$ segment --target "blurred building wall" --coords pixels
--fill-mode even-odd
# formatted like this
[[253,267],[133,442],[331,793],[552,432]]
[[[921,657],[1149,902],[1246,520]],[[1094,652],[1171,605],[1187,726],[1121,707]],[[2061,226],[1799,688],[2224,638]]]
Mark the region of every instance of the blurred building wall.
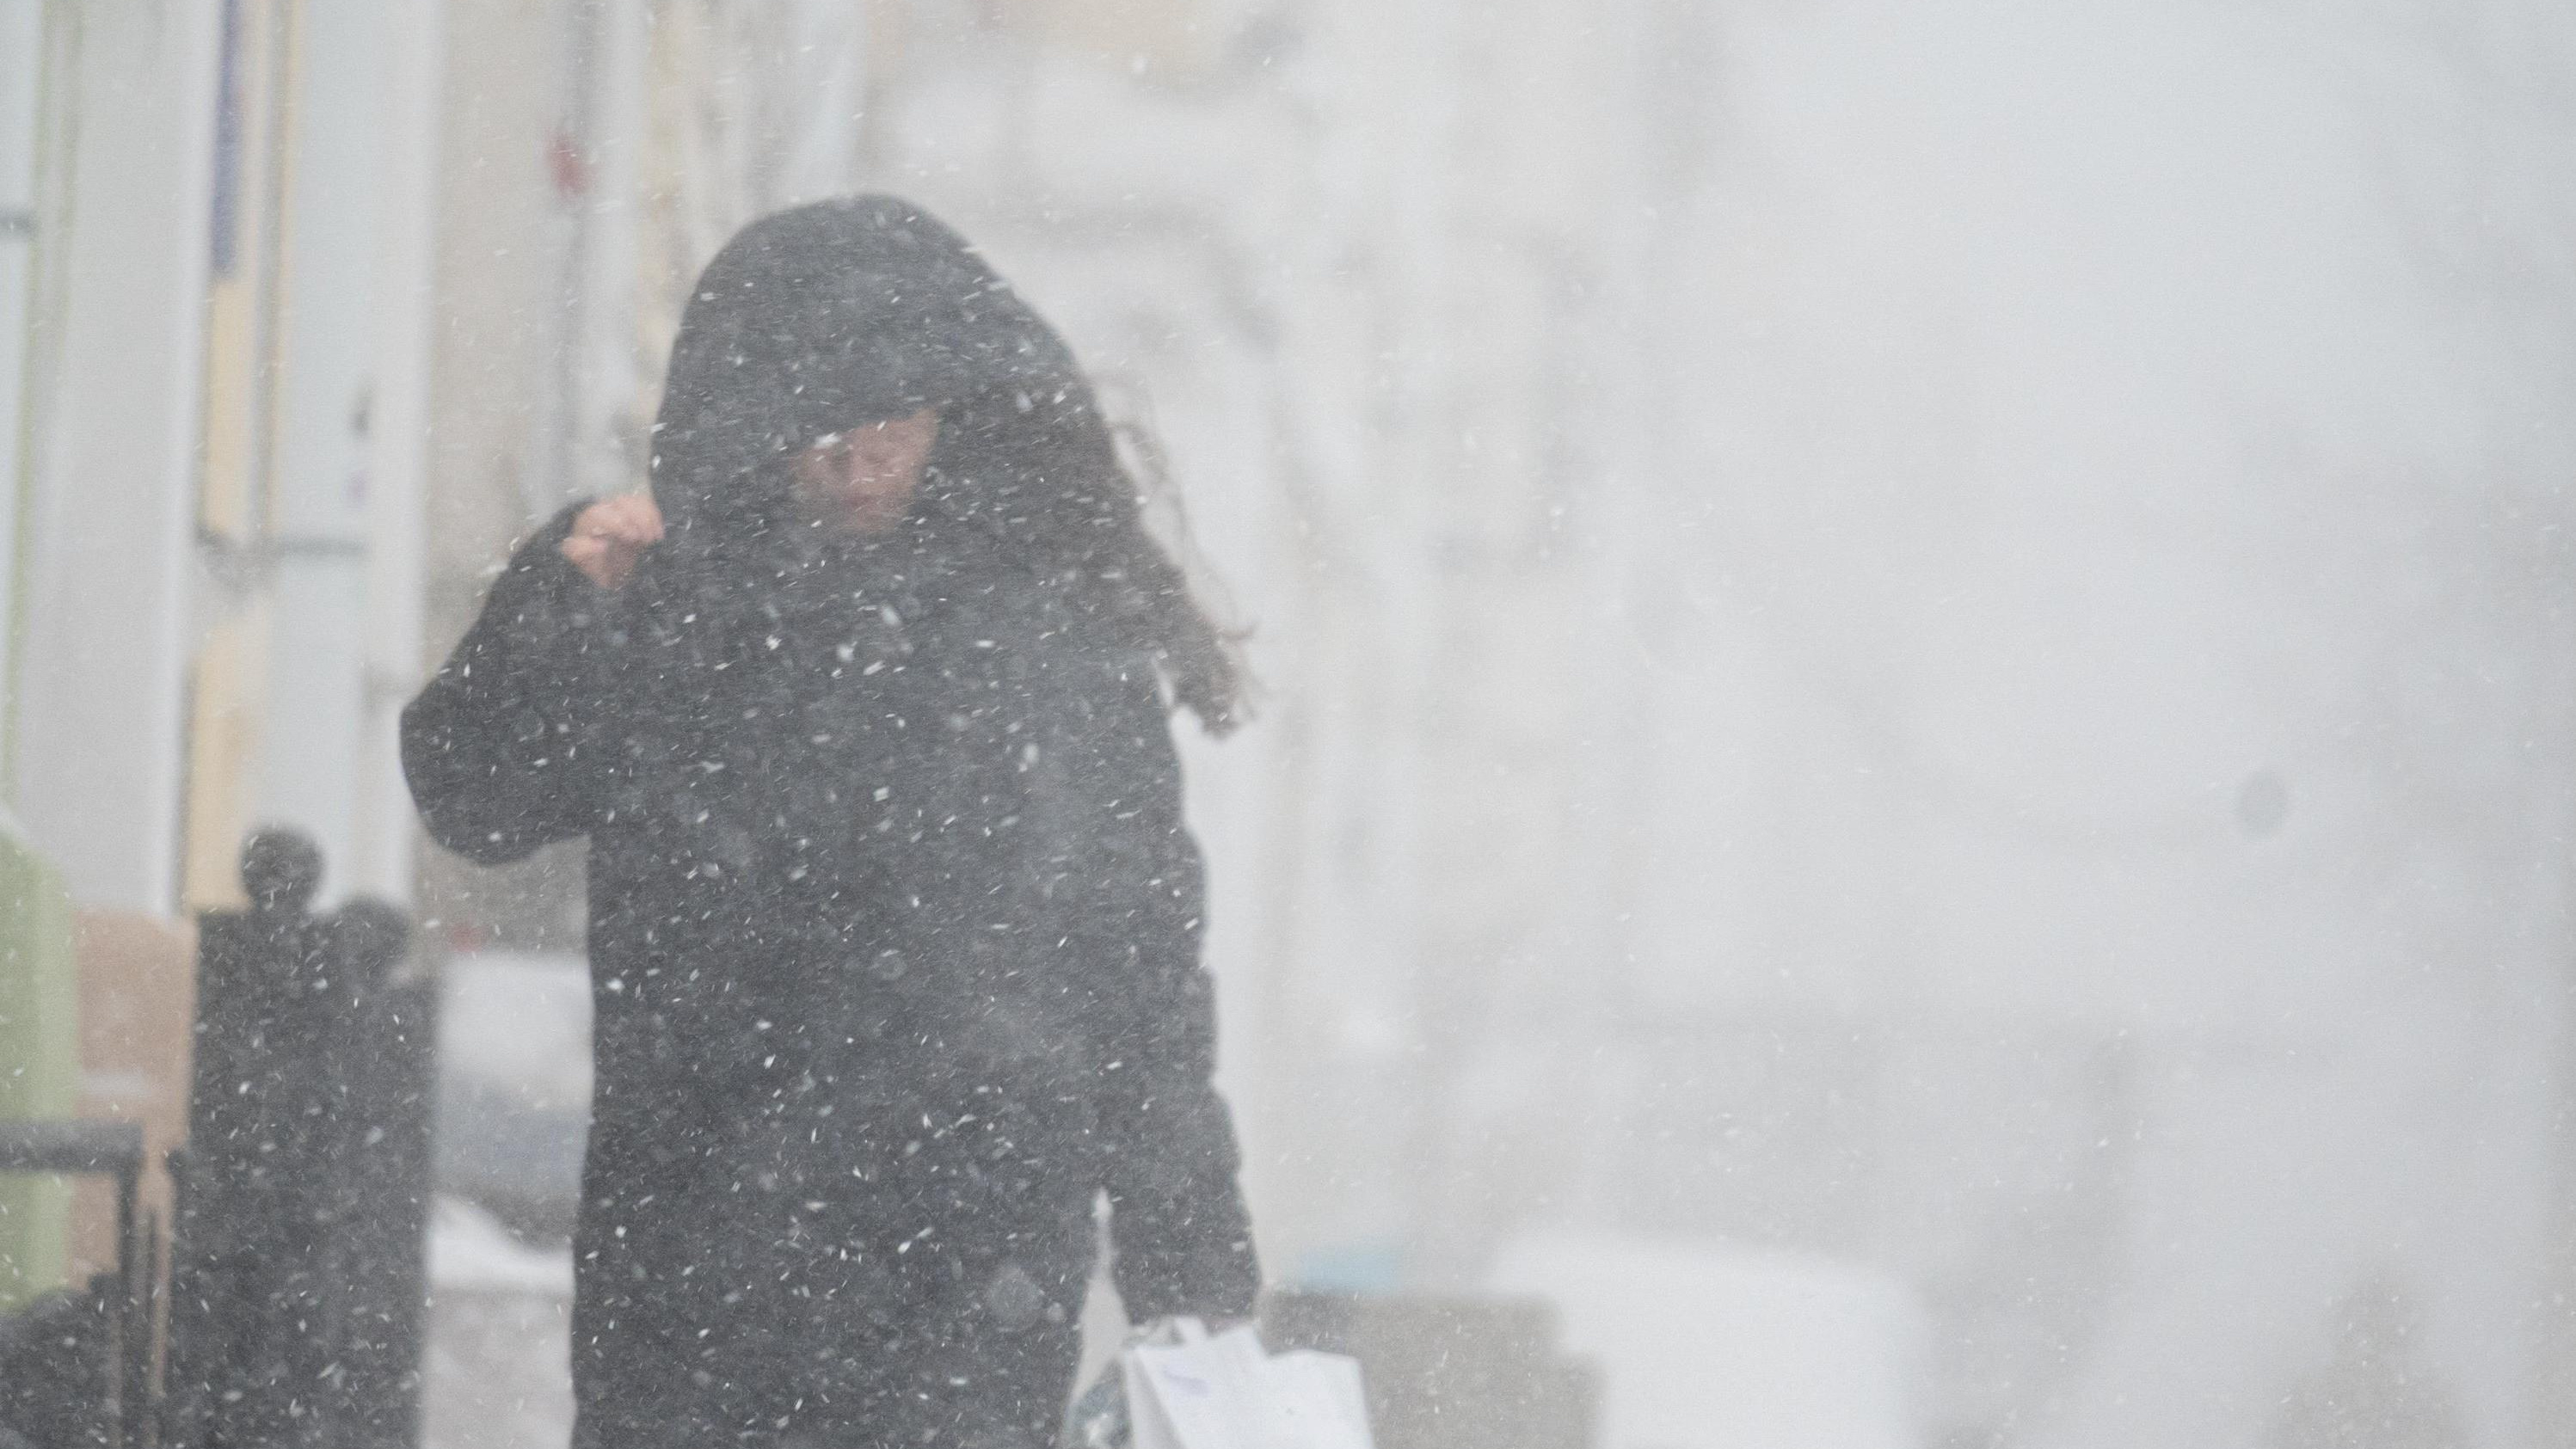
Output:
[[[145,1119],[155,1149],[168,1145],[186,1096],[188,937],[171,915],[238,900],[235,856],[252,825],[291,822],[323,841],[333,891],[408,895],[414,828],[391,753],[391,719],[417,679],[419,489],[436,5],[326,6],[294,0],[7,0],[0,7],[0,564],[6,645],[0,681],[0,779],[24,898],[0,931],[16,998],[61,1004],[14,1021],[19,1110]],[[96,1261],[107,1198],[90,1193],[85,1251]],[[44,904],[56,880],[83,922],[76,950],[67,915]],[[61,1222],[37,1246],[61,1261]]]
[[[0,647],[0,792],[7,800],[8,911],[0,913],[0,1054],[10,1080],[0,1115],[117,1115],[151,1097],[164,1105],[181,1097],[187,1034],[123,1035],[116,1013],[94,1010],[73,930],[72,901],[122,912],[167,912],[174,904],[191,585],[187,486],[193,470],[205,169],[195,162],[212,119],[214,20],[202,7],[16,0],[0,7],[0,539],[0,600],[6,600],[5,647]],[[68,1233],[105,1210],[95,1195],[76,1214],[68,1184],[19,1179],[0,1184],[0,1299],[51,1286],[74,1266]],[[154,1082],[110,1084],[105,1070],[146,1046]]]
[[419,684],[419,560],[428,380],[439,7],[427,0],[361,5],[304,4],[292,14],[279,224],[281,252],[274,329],[274,443],[255,543],[270,612],[269,681],[255,797],[261,820],[300,825],[321,843],[338,891],[361,888],[399,900],[409,897],[415,829],[394,746],[397,714]]
[[34,843],[57,860],[76,899],[129,909],[165,909],[172,903],[191,578],[189,551],[206,172],[212,114],[214,25],[204,8],[110,3],[44,7],[54,43],[39,95],[40,163],[53,173],[35,223],[35,263],[20,406],[18,636],[11,678],[11,798]]
[[343,887],[408,890],[411,828],[390,763],[390,713],[416,675],[416,518],[426,235],[435,6],[420,3],[315,12],[292,0],[187,5],[11,0],[8,80],[6,314],[12,591],[8,758],[13,805],[86,906],[155,913],[230,897],[232,852],[251,823],[287,819],[323,837]]

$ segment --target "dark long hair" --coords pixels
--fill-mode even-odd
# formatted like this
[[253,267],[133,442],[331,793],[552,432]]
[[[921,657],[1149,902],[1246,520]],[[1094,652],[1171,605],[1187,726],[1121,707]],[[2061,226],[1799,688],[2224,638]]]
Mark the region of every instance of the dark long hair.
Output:
[[967,515],[1041,576],[1063,587],[1069,603],[1114,647],[1149,654],[1163,671],[1178,704],[1189,709],[1210,732],[1222,736],[1242,721],[1244,681],[1236,637],[1219,625],[1193,589],[1182,565],[1146,525],[1145,492],[1123,459],[1091,386],[1077,377],[1049,396],[1033,398],[1017,390],[973,397],[942,408],[942,437],[931,466],[965,480]]
[[1139,482],[1124,462],[1090,383],[1062,340],[957,233],[903,200],[869,195],[802,206],[755,221],[728,243],[702,274],[682,320],[655,434],[652,486],[684,555],[695,538],[710,556],[779,520],[783,458],[825,433],[932,405],[942,416],[941,440],[931,461],[934,502],[1056,588],[1106,645],[1153,657],[1180,703],[1220,736],[1242,720],[1245,680],[1235,639],[1209,616],[1178,561],[1148,530]]

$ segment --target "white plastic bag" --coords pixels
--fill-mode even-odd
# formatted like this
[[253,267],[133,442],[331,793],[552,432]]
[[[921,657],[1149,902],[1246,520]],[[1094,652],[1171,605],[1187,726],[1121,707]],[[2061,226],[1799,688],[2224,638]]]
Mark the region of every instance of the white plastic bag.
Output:
[[1132,1449],[1372,1449],[1359,1365],[1345,1356],[1307,1352],[1269,1356],[1249,1325],[1210,1336],[1196,1319],[1177,1319],[1168,1334],[1131,1344],[1122,1354],[1118,1372],[1123,1376]]
[[1310,1351],[1293,1351],[1265,1360],[1276,1411],[1292,1429],[1298,1449],[1373,1449],[1360,1366],[1356,1359],[1341,1355]]

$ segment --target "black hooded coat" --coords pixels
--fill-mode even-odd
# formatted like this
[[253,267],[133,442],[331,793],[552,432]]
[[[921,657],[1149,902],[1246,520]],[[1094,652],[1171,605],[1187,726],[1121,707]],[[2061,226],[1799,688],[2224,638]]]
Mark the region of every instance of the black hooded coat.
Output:
[[[1069,351],[956,235],[901,202],[868,198],[802,207],[755,223],[710,264],[683,318],[656,433],[652,487],[668,531],[621,590],[600,590],[558,553],[577,506],[521,545],[492,587],[481,617],[403,717],[403,761],[432,837],[477,862],[510,862],[556,839],[587,836],[596,1091],[575,1247],[574,1363],[579,1446],[733,1443],[1034,1445],[1050,1441],[1072,1373],[1098,1195],[1109,1198],[1116,1282],[1131,1314],[1247,1312],[1258,1286],[1228,1113],[1212,1088],[1214,1003],[1199,957],[1202,884],[1157,670],[1114,554],[1078,540],[1132,526],[1105,433]],[[924,406],[940,408],[943,427],[911,519],[881,538],[834,542],[796,524],[785,508],[785,457],[820,435]]]

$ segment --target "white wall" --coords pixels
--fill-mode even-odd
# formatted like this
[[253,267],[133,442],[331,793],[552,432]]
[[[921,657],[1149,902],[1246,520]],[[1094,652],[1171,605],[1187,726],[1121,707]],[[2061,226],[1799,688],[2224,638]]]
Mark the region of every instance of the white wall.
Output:
[[[194,546],[220,6],[107,0],[62,7],[78,59],[54,100],[73,160],[64,230],[43,240],[63,261],[60,322],[34,334],[56,363],[37,399],[43,445],[29,482],[25,652],[18,672],[16,805],[36,843],[61,864],[75,897],[86,905],[158,912],[175,906],[185,749],[183,713],[204,567]],[[355,888],[407,897],[413,827],[393,754],[393,718],[418,678],[420,510],[424,446],[437,4],[312,7],[306,18],[280,349],[275,550],[232,561],[276,601],[258,800],[262,818],[303,824],[325,842],[336,893]]]
[[57,372],[44,397],[46,446],[31,483],[25,654],[18,672],[20,741],[14,799],[33,840],[61,866],[74,897],[86,905],[166,911],[174,896],[198,397],[216,60],[215,7],[139,0],[93,0],[76,6],[79,61],[58,120],[76,126],[68,233],[44,239],[68,250]]
[[276,551],[276,607],[259,789],[260,819],[302,826],[322,845],[334,896],[357,888],[402,901],[410,892],[413,828],[394,741],[399,710],[418,684],[422,575],[420,560],[427,431],[439,10],[433,0],[366,5],[310,5],[304,17],[290,153],[281,325],[278,439],[270,540]]
[[[47,361],[32,327],[40,295],[37,238],[44,209],[45,153],[54,149],[39,122],[46,113],[41,97],[48,83],[48,56],[62,48],[48,43],[45,0],[0,0],[0,600],[14,611],[20,496],[32,450],[39,445],[30,390]],[[0,671],[11,669],[17,629],[0,626]],[[5,738],[15,723],[0,715],[0,738]]]

